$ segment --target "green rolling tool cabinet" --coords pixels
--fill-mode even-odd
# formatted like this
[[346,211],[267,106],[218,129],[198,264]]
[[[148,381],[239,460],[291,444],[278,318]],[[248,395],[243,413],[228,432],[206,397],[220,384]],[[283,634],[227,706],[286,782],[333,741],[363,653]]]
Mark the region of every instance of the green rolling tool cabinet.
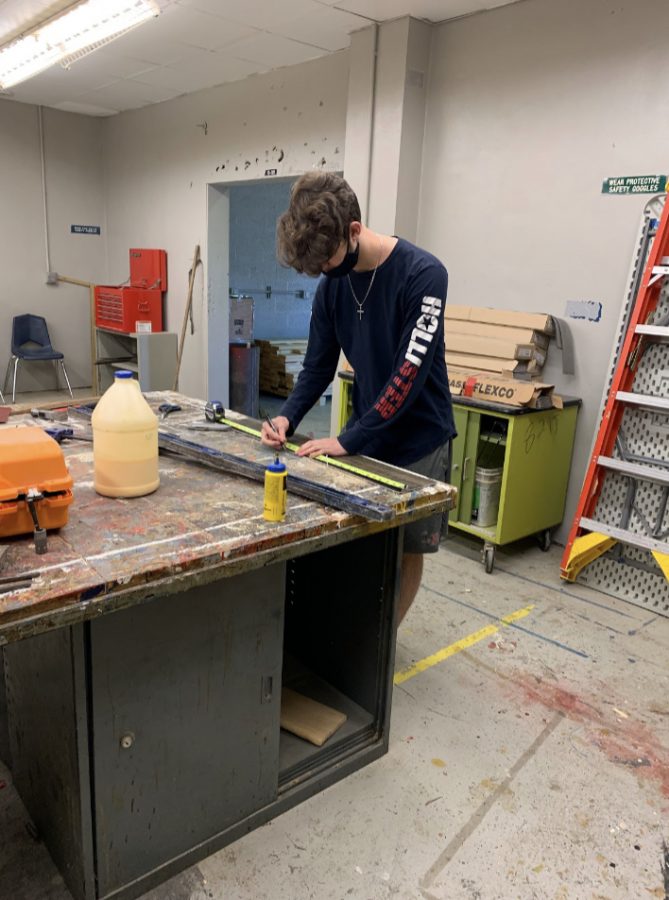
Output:
[[[493,572],[496,547],[533,535],[537,536],[542,549],[549,550],[551,539],[551,530],[561,523],[563,517],[580,399],[563,397],[564,408],[539,410],[510,406],[456,396],[453,405],[457,436],[453,443],[451,482],[458,490],[458,501],[449,518],[449,526],[483,539],[482,559],[487,573]],[[483,527],[475,521],[476,468],[502,468],[498,513],[495,523]],[[351,373],[341,371],[340,429],[350,417],[353,377]]]

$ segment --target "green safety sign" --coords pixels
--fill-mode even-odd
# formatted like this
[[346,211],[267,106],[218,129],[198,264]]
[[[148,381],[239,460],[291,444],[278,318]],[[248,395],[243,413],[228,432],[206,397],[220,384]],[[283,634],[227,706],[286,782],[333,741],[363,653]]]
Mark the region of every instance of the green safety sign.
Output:
[[619,194],[662,193],[667,190],[667,175],[642,175],[640,176],[633,176],[611,177],[606,179],[602,185],[602,193]]

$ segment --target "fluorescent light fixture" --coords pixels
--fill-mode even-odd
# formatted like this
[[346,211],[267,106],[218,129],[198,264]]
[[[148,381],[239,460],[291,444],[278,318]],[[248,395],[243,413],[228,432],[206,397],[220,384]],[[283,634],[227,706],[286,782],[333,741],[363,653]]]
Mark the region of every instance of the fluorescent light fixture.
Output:
[[113,40],[160,13],[160,9],[154,0],[86,0],[44,23],[0,50],[0,89],[6,89],[30,78],[58,62],[66,68],[73,62]]

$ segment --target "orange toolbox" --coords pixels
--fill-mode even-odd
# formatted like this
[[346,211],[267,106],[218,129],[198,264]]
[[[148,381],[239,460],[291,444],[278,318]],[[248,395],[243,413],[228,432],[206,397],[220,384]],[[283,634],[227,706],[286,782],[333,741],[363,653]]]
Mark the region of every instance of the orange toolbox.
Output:
[[129,287],[117,287],[96,285],[94,290],[95,300],[95,322],[97,327],[125,333],[133,333],[139,331],[161,332],[163,328],[162,303],[162,292],[157,289],[145,289]]
[[[15,535],[32,533],[42,530],[56,529],[66,525],[68,518],[68,509],[73,499],[72,489],[73,480],[68,471],[60,445],[39,427],[26,425],[1,429],[0,434],[0,538]],[[37,525],[31,513],[31,505],[37,519]]]

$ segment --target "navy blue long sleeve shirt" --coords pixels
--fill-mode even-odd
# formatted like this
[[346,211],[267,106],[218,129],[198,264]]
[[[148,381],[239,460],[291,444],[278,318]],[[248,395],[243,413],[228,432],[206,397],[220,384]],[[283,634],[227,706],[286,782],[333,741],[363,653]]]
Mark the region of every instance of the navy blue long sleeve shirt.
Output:
[[[293,430],[332,381],[341,349],[354,368],[353,415],[338,439],[348,454],[361,453],[400,466],[416,462],[456,435],[445,360],[444,335],[444,311],[448,279],[446,269],[436,257],[400,238],[387,259],[379,266],[361,317],[347,278],[320,278],[313,304],[309,339],[303,367],[293,392],[281,409]],[[372,277],[372,271],[349,274],[358,301],[364,298]]]

